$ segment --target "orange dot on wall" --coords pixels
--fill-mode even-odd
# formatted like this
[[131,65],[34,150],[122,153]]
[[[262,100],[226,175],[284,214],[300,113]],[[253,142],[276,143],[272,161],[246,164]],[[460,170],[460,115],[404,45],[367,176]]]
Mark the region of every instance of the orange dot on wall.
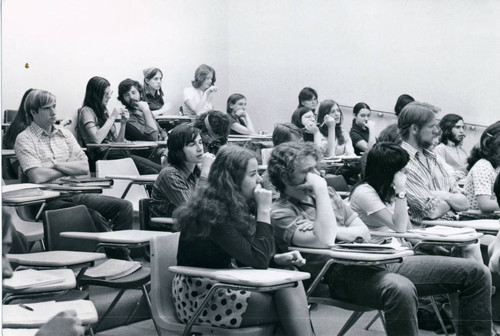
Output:
[[29,67],[29,63],[26,63],[25,66],[26,69],[30,68]]

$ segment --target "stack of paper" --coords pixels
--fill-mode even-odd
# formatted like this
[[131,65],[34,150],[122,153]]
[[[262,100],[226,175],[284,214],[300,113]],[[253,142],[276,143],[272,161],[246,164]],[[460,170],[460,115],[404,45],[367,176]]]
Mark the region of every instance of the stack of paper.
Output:
[[64,281],[64,278],[47,272],[34,270],[28,269],[30,270],[26,270],[18,271],[14,272],[12,277],[3,281],[3,288],[11,290],[19,290],[28,288],[33,287],[40,287],[45,285],[59,283]]
[[428,228],[422,229],[417,229],[409,230],[409,232],[425,235],[444,236],[456,235],[460,235],[473,233],[477,232],[473,228],[463,227],[461,228],[444,226],[436,225],[438,226],[433,226]]
[[337,244],[332,247],[332,250],[339,251],[365,253],[385,253],[389,254],[391,253],[395,253],[399,251],[408,250],[409,248],[401,245],[399,241],[393,238],[390,243],[386,244],[357,243],[345,243]]
[[101,279],[110,280],[121,278],[133,273],[142,267],[141,263],[137,261],[131,261],[115,259],[108,259],[100,265],[87,269],[84,276]]
[[67,184],[74,186],[78,186],[99,187],[109,187],[113,185],[113,179],[109,178],[87,177],[65,177],[60,179],[61,184],[62,183]]

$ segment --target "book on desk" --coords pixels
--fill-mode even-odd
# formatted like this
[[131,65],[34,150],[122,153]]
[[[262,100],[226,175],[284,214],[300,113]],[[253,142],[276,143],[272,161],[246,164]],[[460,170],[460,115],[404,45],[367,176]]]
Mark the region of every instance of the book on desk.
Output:
[[11,290],[19,290],[34,287],[38,287],[51,284],[59,283],[64,281],[64,278],[57,275],[46,272],[29,269],[28,270],[24,270],[13,272],[12,277],[3,281],[3,285],[4,289]]
[[137,261],[131,261],[115,259],[109,259],[99,265],[86,269],[85,276],[86,276],[98,279],[111,280],[118,279],[126,276],[131,274],[136,271],[142,267],[141,263]]
[[414,233],[424,235],[441,236],[446,237],[451,236],[468,234],[477,232],[474,228],[464,227],[453,227],[438,225],[426,228],[409,230],[407,232]]
[[353,252],[366,253],[375,253],[390,254],[395,253],[406,250],[409,250],[409,248],[400,244],[400,242],[396,239],[392,238],[390,242],[387,244],[360,243],[351,242],[347,243],[343,243],[335,244],[331,249],[335,251]]
[[43,190],[42,191],[43,185],[30,183],[22,183],[16,184],[3,186],[2,191],[2,198],[3,202],[8,203],[28,202],[49,199],[57,197],[61,194],[57,191]]
[[99,187],[111,187],[115,181],[111,178],[89,177],[63,177],[62,179],[61,177],[59,184],[67,184],[71,186],[78,186]]

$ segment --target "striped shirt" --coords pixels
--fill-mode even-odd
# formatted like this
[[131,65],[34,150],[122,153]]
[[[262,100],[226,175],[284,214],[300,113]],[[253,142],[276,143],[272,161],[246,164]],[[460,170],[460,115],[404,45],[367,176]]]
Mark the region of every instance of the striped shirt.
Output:
[[33,121],[26,129],[17,136],[14,148],[21,167],[24,173],[33,168],[38,168],[43,166],[43,164],[55,161],[64,162],[80,161],[84,160],[87,161],[87,157],[81,148],[73,135],[69,130],[62,128],[52,127],[52,132],[49,134]]
[[[458,186],[454,177],[449,174],[433,152],[424,149],[423,154],[404,141],[400,146],[408,152],[410,159],[406,167],[407,174],[406,191],[408,202],[410,218],[413,224],[420,225],[423,219],[429,216],[436,208],[440,202],[440,198],[433,195],[431,191],[444,191],[454,193],[459,192]],[[452,210],[440,218],[442,219],[456,219]]]

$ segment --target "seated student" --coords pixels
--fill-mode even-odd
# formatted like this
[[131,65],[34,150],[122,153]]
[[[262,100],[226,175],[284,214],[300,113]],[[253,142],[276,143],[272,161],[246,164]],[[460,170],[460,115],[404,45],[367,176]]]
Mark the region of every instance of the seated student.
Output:
[[415,101],[415,99],[411,96],[407,94],[403,94],[398,97],[398,98],[394,108],[395,114],[398,117],[404,107],[408,104]]
[[449,165],[453,168],[453,174],[457,180],[459,180],[465,177],[467,170],[467,159],[468,155],[466,150],[462,147],[465,136],[464,127],[464,122],[461,116],[454,114],[448,114],[443,117],[439,123],[439,126],[442,132],[439,143],[433,151],[439,156]]
[[143,90],[139,82],[131,79],[125,79],[118,85],[118,99],[126,108],[129,113],[129,119],[126,125],[125,137],[129,140],[134,141],[153,141],[162,140],[165,138],[166,134],[156,121],[152,112],[151,111],[147,102],[141,100],[141,95]]
[[[81,325],[81,321],[76,317],[76,313],[73,309],[68,311],[60,312],[39,328],[35,336],[83,336],[85,331],[83,326]],[[10,263],[7,257],[7,253],[11,252],[11,247],[14,231],[10,217],[10,213],[5,211],[5,207],[2,207],[2,279],[4,280],[12,277],[13,271]]]
[[366,152],[372,147],[376,140],[375,133],[373,125],[370,121],[371,113],[371,109],[366,103],[360,102],[355,105],[353,109],[353,113],[354,117],[351,129],[349,133],[354,147],[355,155],[361,155],[362,152]]
[[[500,230],[494,242],[491,243],[488,248],[488,252],[490,257],[489,268],[491,271],[500,275]],[[497,202],[497,204],[500,208],[500,173],[496,178],[493,189]]]
[[168,103],[165,103],[163,98],[164,94],[162,89],[162,85],[163,73],[159,68],[151,67],[143,70],[144,80],[144,85],[143,90],[141,93],[141,99],[147,103],[151,112],[155,116],[163,115],[172,108],[172,104]]
[[[491,331],[491,276],[484,265],[467,259],[448,257],[419,255],[405,258],[401,263],[388,264],[383,267],[371,267],[352,265],[334,264],[326,274],[325,279],[329,285],[332,297],[384,311],[387,335],[417,335],[417,296],[426,296],[460,291],[460,313],[458,327],[461,335],[488,335]],[[338,241],[353,241],[360,238],[370,240],[369,230],[359,218],[326,183],[317,170],[319,156],[317,151],[310,143],[283,143],[274,149],[268,167],[269,175],[273,183],[281,193],[280,198],[271,207],[271,220],[273,225],[278,251],[287,251],[290,246],[300,246],[318,248],[329,248]],[[308,264],[298,269],[310,271],[314,278],[328,258],[320,255],[307,255]]]
[[480,139],[479,146],[474,147],[468,160],[469,170],[464,188],[467,199],[470,205],[470,209],[479,210],[483,213],[489,213],[500,210],[497,201],[493,192],[493,187],[495,179],[500,171],[500,120],[485,129]]
[[318,106],[318,96],[317,91],[312,88],[308,87],[304,87],[299,93],[298,98],[298,106],[297,108],[303,107],[307,107],[311,109],[316,116],[316,110]]
[[[409,161],[409,157],[408,153],[396,144],[388,142],[377,142],[368,153],[365,178],[351,191],[350,200],[350,206],[358,215],[371,231],[396,232],[405,232],[412,227],[407,211],[406,190],[406,178],[405,167]],[[372,237],[371,241],[375,243],[380,243],[386,239],[382,237]]]
[[302,132],[303,136],[303,140],[309,142],[313,142],[320,149],[322,145],[322,136],[319,130],[314,112],[311,108],[303,106],[296,109],[293,113],[291,119],[291,123],[298,127]]
[[[106,106],[111,98],[112,93],[109,81],[101,77],[96,76],[91,78],[87,84],[85,96],[82,108],[78,112],[78,121],[76,127],[77,133],[83,144],[96,144],[126,141],[125,136],[126,125],[128,121],[129,115],[127,109],[118,108],[114,108],[112,113],[108,113]],[[127,150],[113,150],[108,153],[107,159],[119,159],[129,157],[133,159],[138,169],[141,174],[156,174],[162,169],[160,165],[138,155],[131,155]],[[103,159],[107,151],[105,148],[89,148],[87,154],[92,162]],[[115,121],[120,116],[120,130],[116,135]]]
[[152,191],[151,211],[151,215],[157,217],[171,217],[174,210],[185,202],[191,195],[199,180],[206,180],[212,163],[215,157],[212,153],[203,153],[203,145],[200,134],[200,130],[189,124],[182,124],[173,128],[170,132],[167,143],[168,152],[167,161],[167,165],[163,168],[154,184]]
[[325,157],[338,156],[343,156],[345,155],[350,156],[354,155],[354,149],[348,132],[343,129],[342,125],[344,117],[339,105],[334,100],[325,100],[319,106],[317,122],[321,126],[319,127],[322,137],[322,145],[321,150]]
[[[232,258],[240,265],[261,269],[269,267],[270,263],[286,266],[300,266],[306,262],[296,251],[279,254],[274,254],[274,240],[270,221],[271,193],[260,186],[257,160],[253,153],[238,146],[228,146],[220,150],[212,166],[207,183],[199,186],[191,198],[173,214],[180,227],[181,233],[177,255],[178,265],[211,268],[232,268]],[[283,289],[270,293],[265,293],[230,290],[222,291],[214,299],[210,308],[206,308],[198,320],[200,324],[234,328],[280,321],[286,335],[312,335],[306,298],[302,283],[297,287]],[[203,300],[212,283],[209,279],[176,275],[173,281],[172,292],[178,318],[186,323],[193,313],[193,309]],[[225,313],[231,309],[231,314]]]
[[215,154],[217,154],[218,150],[226,146],[228,141],[228,138],[230,127],[228,115],[219,111],[212,110],[201,114],[197,117],[194,123],[194,127],[199,129],[204,148],[204,152]]
[[228,97],[227,103],[227,108],[226,110],[230,120],[231,135],[232,134],[250,135],[256,133],[252,122],[246,110],[246,98],[241,94],[236,93]]
[[192,82],[192,86],[184,89],[183,93],[184,107],[183,111],[185,115],[193,115],[195,116],[213,109],[213,94],[220,90],[214,85],[216,81],[216,74],[214,69],[206,64],[202,64],[196,69],[194,79]]
[[302,135],[302,131],[295,125],[291,123],[276,123],[273,131],[272,138],[273,146],[275,147],[284,142],[295,141],[303,141]]
[[[15,144],[15,151],[23,172],[32,183],[53,183],[58,181],[61,177],[72,176],[89,175],[89,167],[87,157],[70,131],[63,128],[58,128],[54,126],[56,118],[56,97],[48,91],[34,90],[26,97],[24,108],[27,114],[29,125],[26,129],[18,135]],[[47,202],[47,209],[59,209],[82,204],[88,208],[96,226],[100,231],[132,229],[132,204],[128,201],[113,197],[95,194],[78,194],[59,198]]]

